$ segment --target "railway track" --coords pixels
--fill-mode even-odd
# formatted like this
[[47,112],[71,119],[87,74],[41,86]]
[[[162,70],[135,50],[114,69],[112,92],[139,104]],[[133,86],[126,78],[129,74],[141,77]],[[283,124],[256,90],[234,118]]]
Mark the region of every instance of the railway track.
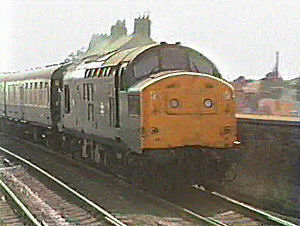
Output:
[[[35,219],[22,203],[21,203],[11,191],[1,179],[0,181],[0,187],[1,185],[0,194],[0,225],[26,225],[26,223],[22,215],[26,215],[27,217],[31,216],[31,218],[34,222]],[[16,205],[20,208],[14,208],[15,204]],[[14,202],[14,207],[12,203],[12,202]],[[10,201],[7,200],[10,199]]]
[[297,226],[297,224],[284,219],[269,213],[269,212],[256,208],[248,204],[246,204],[232,198],[214,191],[205,190],[204,186],[194,185],[193,188],[203,193],[207,194],[230,204],[227,208],[227,210],[215,215],[208,218],[215,222],[219,225],[227,226],[231,225],[235,226],[236,225],[276,225],[293,226]]
[[[8,170],[2,170],[0,184],[22,210],[34,225],[106,225],[108,224],[120,226],[125,226],[126,224],[121,221],[104,209],[91,201],[59,180],[42,169],[23,158],[13,153],[2,147],[0,147],[1,152],[5,153],[20,161],[28,167],[32,168],[48,179],[54,182],[66,191],[72,195],[72,199],[76,199],[94,211],[92,213],[69,201],[44,185],[29,174],[22,167],[14,168],[13,174],[8,168]],[[22,202],[24,202],[28,208],[26,208]]]
[[[278,218],[276,222],[271,220],[276,218],[270,217],[264,220],[261,213],[256,213],[250,216],[241,212],[231,208],[227,208],[226,211],[217,211],[213,214],[201,214],[201,211],[191,211],[196,209],[194,208],[189,208],[181,207],[185,205],[174,204],[174,202],[163,199],[142,190],[139,192],[144,196],[150,198],[148,199],[156,200],[155,202],[165,206],[167,209],[171,209],[171,211],[176,212],[177,215],[192,222],[190,225],[223,225],[221,226],[230,225],[285,225],[290,226],[297,225]],[[21,141],[26,143],[53,153],[54,152],[38,144],[27,141]],[[223,196],[216,192],[209,195],[219,196]],[[170,224],[159,223],[157,225],[168,225]],[[177,222],[177,225],[187,225],[182,223],[182,224]],[[199,187],[194,186],[198,191]],[[85,167],[92,168],[87,166]],[[230,200],[226,200],[227,202]]]
[[[67,217],[59,218],[62,214],[61,212],[56,214],[54,209],[55,221],[51,223],[54,225],[69,225],[69,223],[74,223],[82,225],[93,225],[90,223],[95,223],[95,219],[88,213],[84,213],[82,210],[78,210],[76,206],[70,204],[64,201],[52,191],[44,187],[43,185],[36,182],[31,177],[30,182],[31,189],[27,185],[23,185],[14,185],[22,190],[26,190],[26,196],[30,199],[41,199],[38,197],[36,198],[37,191],[31,191],[32,187],[39,187],[39,190],[43,192],[42,196],[47,197],[47,200],[51,200],[52,203],[63,203],[63,207],[61,204],[59,209],[63,208],[65,213],[67,212]],[[177,215],[186,219],[193,223],[189,225],[212,225],[216,226],[220,225],[217,220],[197,214],[185,208],[183,208],[167,201],[158,197],[153,196],[149,194],[144,193],[144,191],[140,190],[142,194],[150,199],[154,200],[161,205],[163,204],[166,208],[171,209],[176,212]],[[29,165],[40,172],[41,169],[19,156],[13,153],[2,147],[0,147],[0,150]],[[39,222],[44,222],[45,225],[50,225],[49,219],[43,219],[43,215],[46,215],[44,210],[44,214],[34,213],[39,216],[37,220],[31,213],[30,216],[33,220],[35,225],[44,225]],[[39,203],[38,208],[41,209],[45,209],[44,203]],[[28,179],[31,175],[24,175],[24,172],[21,172],[22,176]],[[72,219],[72,221],[65,221],[65,218]],[[83,217],[83,219],[78,219],[78,216]],[[121,225],[113,222],[111,222],[115,225]],[[79,220],[89,220],[87,221],[81,221]],[[167,224],[160,224],[163,225],[169,225]],[[159,221],[157,225],[160,225]],[[16,172],[13,173],[16,175]],[[49,201],[46,202],[49,203]],[[26,211],[29,212],[29,210]]]
[[[141,196],[146,200],[153,204],[157,209],[162,208],[160,209],[165,209],[170,212],[174,213],[177,216],[167,217],[163,218],[159,217],[155,220],[155,224],[147,223],[148,222],[142,223],[137,223],[133,220],[123,216],[119,214],[114,211],[116,216],[121,220],[119,221],[125,222],[124,225],[175,225],[216,225],[214,224],[208,224],[210,220],[196,216],[190,214],[190,212],[185,209],[181,208],[156,197],[149,195],[151,194],[146,194],[141,189],[140,191],[136,190],[136,195]],[[58,153],[38,144],[25,140],[20,139],[15,137],[14,139],[27,144],[33,147],[35,147],[43,150],[43,152],[48,152],[52,154],[58,154]],[[25,162],[35,169],[36,169],[31,162],[19,156],[3,147],[0,146],[0,150],[9,155],[21,161]],[[135,190],[136,188],[130,184],[124,184],[124,181],[121,179],[111,175],[107,176],[112,176],[114,180],[118,180],[122,182],[122,186],[129,186],[129,190]],[[76,162],[77,167],[79,165],[84,167],[92,171],[96,172],[101,170],[91,167],[85,164]],[[63,155],[59,154],[59,156],[63,158],[70,163],[71,160],[67,158]],[[145,215],[145,219],[152,220],[153,217],[150,215]],[[130,218],[136,218],[134,216]],[[119,225],[118,223],[113,225]],[[159,208],[156,206],[160,206]],[[137,218],[137,222],[139,221]]]

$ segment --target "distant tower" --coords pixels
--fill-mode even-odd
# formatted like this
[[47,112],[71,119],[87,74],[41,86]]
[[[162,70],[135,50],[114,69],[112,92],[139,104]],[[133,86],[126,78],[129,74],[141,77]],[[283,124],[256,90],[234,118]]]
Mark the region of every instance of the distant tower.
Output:
[[276,51],[276,59],[275,66],[273,72],[274,73],[274,77],[278,78],[279,76],[278,68],[279,64],[279,53],[280,52]]
[[150,34],[151,20],[149,19],[149,15],[147,16],[145,16],[137,18],[134,21],[134,33],[132,34],[148,38],[150,38]]

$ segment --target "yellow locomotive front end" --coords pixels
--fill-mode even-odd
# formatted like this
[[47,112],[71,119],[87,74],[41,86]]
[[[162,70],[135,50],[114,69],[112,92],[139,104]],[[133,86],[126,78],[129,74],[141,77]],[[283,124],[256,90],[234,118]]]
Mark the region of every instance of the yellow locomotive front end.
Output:
[[221,149],[233,147],[236,140],[237,123],[235,117],[235,103],[233,97],[233,89],[230,84],[212,76],[198,73],[188,72],[175,72],[155,77],[151,79],[141,92],[141,124],[142,128],[141,143],[143,150],[158,149],[169,149],[190,146],[196,147],[221,148]]

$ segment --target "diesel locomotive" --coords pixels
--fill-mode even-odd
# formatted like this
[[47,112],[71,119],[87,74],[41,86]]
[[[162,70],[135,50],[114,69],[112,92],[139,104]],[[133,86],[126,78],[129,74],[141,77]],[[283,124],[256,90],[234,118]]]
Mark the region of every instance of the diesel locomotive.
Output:
[[103,54],[93,55],[83,58],[75,63],[66,63],[19,73],[5,74],[0,77],[0,114],[2,128],[11,129],[20,133],[30,135],[33,139],[44,141],[46,145],[56,150],[72,154],[73,159],[80,158],[97,166],[113,169],[124,169],[135,183],[161,184],[168,185],[172,182],[187,183],[205,183],[208,179],[212,180],[226,178],[234,156],[237,152],[235,147],[237,128],[235,113],[234,91],[231,85],[223,80],[215,65],[201,53],[179,44],[152,43],[125,49],[120,49]]

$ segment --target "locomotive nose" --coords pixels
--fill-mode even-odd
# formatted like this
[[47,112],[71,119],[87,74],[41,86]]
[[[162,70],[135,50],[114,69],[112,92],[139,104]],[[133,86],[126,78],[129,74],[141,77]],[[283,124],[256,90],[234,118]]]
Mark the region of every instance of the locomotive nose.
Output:
[[235,104],[233,98],[233,90],[228,84],[219,79],[209,76],[196,73],[181,73],[161,78],[144,88],[141,94],[141,108],[142,112],[141,116],[142,126],[142,149],[167,148],[189,146],[200,146],[220,148],[232,147],[236,137],[236,122],[234,114],[235,110]]

